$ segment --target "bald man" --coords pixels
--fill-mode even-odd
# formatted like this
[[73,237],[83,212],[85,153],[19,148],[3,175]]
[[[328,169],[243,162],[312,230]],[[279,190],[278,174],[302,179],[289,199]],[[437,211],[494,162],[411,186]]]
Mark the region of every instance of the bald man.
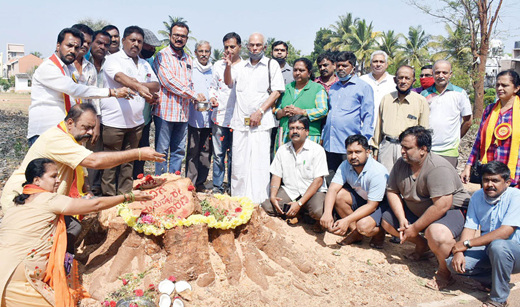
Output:
[[431,151],[445,158],[456,168],[458,159],[458,147],[461,139],[467,132],[471,126],[472,112],[472,108],[467,94],[465,90],[449,82],[452,75],[452,67],[451,63],[445,60],[440,60],[434,63],[433,70],[435,85],[423,91],[421,95],[427,98],[430,108],[429,123],[433,133],[432,146]]
[[274,116],[270,109],[285,88],[284,80],[278,63],[267,58],[264,54],[266,47],[264,35],[255,32],[249,38],[247,47],[249,52],[249,60],[243,62],[243,66],[233,80],[231,73],[232,55],[228,53],[225,58],[226,66],[224,73],[224,82],[236,91],[236,103],[231,123],[233,131],[231,191],[232,196],[247,196],[255,203],[263,203],[268,197],[270,154],[270,131],[275,125]]

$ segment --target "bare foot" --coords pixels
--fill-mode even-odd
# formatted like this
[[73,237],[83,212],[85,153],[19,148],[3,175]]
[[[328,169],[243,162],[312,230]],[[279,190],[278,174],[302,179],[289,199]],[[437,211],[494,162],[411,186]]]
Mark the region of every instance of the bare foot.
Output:
[[362,241],[363,237],[357,230],[355,230],[350,233],[343,239],[337,242],[338,245],[342,245],[343,246],[358,243]]

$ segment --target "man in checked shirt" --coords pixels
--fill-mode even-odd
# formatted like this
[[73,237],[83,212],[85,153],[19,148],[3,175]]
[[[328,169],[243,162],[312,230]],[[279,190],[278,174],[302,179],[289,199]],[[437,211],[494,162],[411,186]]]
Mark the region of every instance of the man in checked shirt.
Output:
[[182,22],[177,22],[172,24],[170,31],[170,46],[165,48],[157,53],[154,62],[154,69],[160,82],[159,101],[154,110],[154,123],[156,127],[155,145],[157,151],[164,154],[168,157],[168,152],[170,152],[169,159],[163,162],[156,162],[155,169],[155,174],[160,175],[166,172],[170,173],[174,173],[181,170],[182,161],[185,155],[188,121],[189,103],[195,103],[199,101],[206,101],[206,97],[202,93],[197,94],[195,93],[192,81],[193,59],[183,51],[188,38],[189,30],[188,25]]

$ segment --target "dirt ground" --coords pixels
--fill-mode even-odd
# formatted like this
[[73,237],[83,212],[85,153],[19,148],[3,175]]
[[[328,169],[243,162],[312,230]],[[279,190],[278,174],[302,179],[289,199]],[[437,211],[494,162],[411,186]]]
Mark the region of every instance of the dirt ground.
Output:
[[[477,291],[473,282],[456,277],[457,283],[444,292],[437,292],[427,289],[424,285],[434,274],[437,264],[435,258],[414,263],[403,257],[414,249],[411,244],[396,245],[389,242],[388,236],[383,250],[370,249],[367,238],[359,245],[341,247],[334,243],[341,237],[328,233],[315,235],[310,226],[301,223],[294,227],[289,226],[280,219],[276,223],[296,250],[314,263],[314,272],[306,275],[305,287],[313,290],[311,294],[303,290],[290,273],[284,271],[269,278],[269,290],[263,291],[249,279],[243,278],[239,286],[231,286],[225,281],[224,266],[216,253],[211,253],[212,261],[217,278],[214,284],[205,288],[194,287],[194,299],[185,306],[300,306],[306,304],[322,306],[480,306],[484,297],[482,293]],[[0,189],[24,156],[27,146],[25,138],[27,126],[27,108],[30,102],[29,95],[8,94],[0,93],[0,132],[3,137],[0,141]],[[459,164],[459,171],[463,166],[470,149],[475,132],[473,132],[461,141],[462,152]],[[513,275],[511,287],[515,286],[510,298],[511,306],[520,306],[520,293],[517,289],[520,281],[520,274]],[[276,263],[269,263],[273,268],[277,268]],[[467,188],[474,190],[479,187],[472,186]],[[151,165],[147,165],[147,170],[151,170]]]

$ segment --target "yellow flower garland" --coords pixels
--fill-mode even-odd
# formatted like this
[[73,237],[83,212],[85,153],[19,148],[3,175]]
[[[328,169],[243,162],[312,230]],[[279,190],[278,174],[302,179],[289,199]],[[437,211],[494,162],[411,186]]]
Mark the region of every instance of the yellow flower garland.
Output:
[[[168,229],[179,226],[184,226],[188,227],[192,225],[203,224],[207,224],[208,227],[220,229],[233,229],[243,224],[247,223],[250,219],[255,206],[249,198],[245,197],[231,197],[232,200],[239,202],[242,209],[239,215],[230,219],[226,219],[222,221],[217,221],[213,215],[206,216],[199,214],[195,214],[183,219],[173,219],[165,217],[157,221],[158,218],[154,216],[155,221],[154,224],[145,224],[137,223],[138,216],[134,216],[126,204],[117,205],[118,213],[128,225],[138,232],[157,236],[161,235]],[[216,194],[213,196],[218,199],[223,200],[230,197],[226,195]]]

